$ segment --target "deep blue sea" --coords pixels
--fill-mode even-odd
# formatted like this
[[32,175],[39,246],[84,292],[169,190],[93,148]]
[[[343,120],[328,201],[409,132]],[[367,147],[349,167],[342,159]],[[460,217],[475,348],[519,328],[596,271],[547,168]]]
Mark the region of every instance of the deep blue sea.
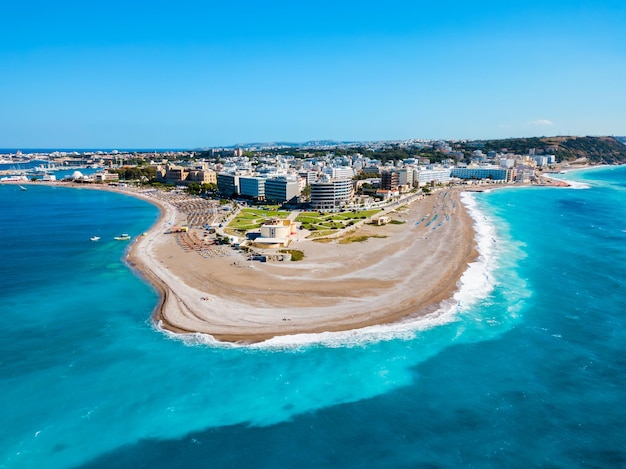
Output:
[[463,287],[448,309],[417,323],[344,334],[286,339],[252,348],[206,346],[201,337],[183,341],[156,330],[149,319],[158,295],[122,262],[127,244],[112,239],[123,231],[137,236],[155,222],[158,209],[140,200],[108,192],[29,185],[26,192],[13,185],[0,185],[0,319],[0,468],[189,468],[253,468],[578,467],[626,467],[626,167],[607,167],[565,175],[578,181],[575,188],[507,189],[475,194],[469,202],[478,227],[482,257],[463,278]]

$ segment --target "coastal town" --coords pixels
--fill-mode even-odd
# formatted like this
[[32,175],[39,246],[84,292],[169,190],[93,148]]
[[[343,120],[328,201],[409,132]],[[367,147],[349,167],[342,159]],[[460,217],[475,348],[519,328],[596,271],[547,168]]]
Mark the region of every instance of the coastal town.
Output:
[[[142,193],[146,197],[173,204],[179,212],[173,231],[179,233],[181,246],[211,255],[208,245],[227,243],[249,250],[249,258],[267,260],[300,257],[294,250],[278,255],[266,249],[288,248],[295,238],[335,238],[366,223],[385,224],[393,220],[387,215],[397,207],[445,188],[519,184],[563,184],[546,176],[562,168],[556,162],[557,147],[532,148],[522,154],[503,148],[491,150],[482,142],[461,142],[410,140],[397,142],[349,143],[313,142],[299,146],[279,145],[254,145],[193,151],[125,152],[120,151],[16,153],[2,155],[4,182],[63,182],[88,185],[103,185]],[[30,162],[30,166],[16,172],[15,168]]]
[[[543,139],[498,141],[439,141],[417,140],[370,143],[311,142],[300,145],[276,144],[239,146],[188,151],[152,151],[14,152],[1,155],[0,182],[17,183],[24,191],[29,184],[65,185],[76,188],[103,189],[141,198],[161,208],[161,219],[146,233],[124,233],[114,237],[115,242],[131,242],[126,261],[161,292],[161,301],[153,316],[159,327],[179,333],[202,332],[224,342],[256,342],[287,334],[349,330],[376,324],[388,324],[440,311],[453,298],[462,274],[477,257],[476,221],[468,211],[465,193],[499,187],[568,185],[553,175],[569,168],[594,164],[592,148],[602,148],[602,155],[622,157],[624,143],[606,138]],[[612,154],[605,145],[616,145]],[[90,242],[102,242],[97,235]]]
[[[277,145],[166,152],[54,152],[43,155],[3,155],[4,182],[17,182],[26,191],[29,184],[49,184],[114,191],[146,200],[161,208],[161,219],[146,233],[124,233],[114,238],[116,242],[131,241],[126,261],[157,288],[162,299],[153,316],[159,327],[178,333],[201,332],[221,341],[251,343],[291,334],[346,330],[407,320],[449,309],[462,274],[477,257],[477,239],[463,193],[513,185],[558,185],[565,184],[548,176],[564,167],[556,162],[556,147],[536,148],[517,153],[474,142],[409,141],[374,144],[331,144],[327,142],[295,147]],[[21,159],[22,175],[14,172]],[[102,242],[97,235],[90,242]]]
[[626,468],[626,91],[626,1],[361,1],[271,2],[243,1],[127,2],[51,2],[7,1],[2,4],[0,54],[0,319],[0,469],[153,469]]
[[[0,179],[5,181],[56,180],[55,172],[65,170],[64,179],[82,183],[108,183],[126,180],[138,183],[191,187],[193,191],[205,193],[212,188],[220,197],[241,198],[259,202],[308,204],[313,210],[334,211],[375,205],[416,189],[449,184],[498,183],[526,183],[539,181],[541,173],[556,168],[556,147],[532,148],[522,154],[505,149],[485,150],[482,142],[410,141],[349,144],[313,143],[295,147],[276,145],[210,149],[194,151],[134,152],[109,151],[12,153],[0,155]],[[39,164],[27,166],[30,161]],[[70,168],[79,171],[67,173]],[[79,170],[93,169],[87,173]]]

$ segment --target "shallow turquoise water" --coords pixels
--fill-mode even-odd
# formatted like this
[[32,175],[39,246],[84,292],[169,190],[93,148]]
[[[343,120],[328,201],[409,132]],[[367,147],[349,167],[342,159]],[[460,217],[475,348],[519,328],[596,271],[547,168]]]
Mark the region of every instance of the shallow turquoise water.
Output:
[[[475,195],[485,258],[465,277],[465,287],[449,311],[415,324],[321,338],[322,343],[300,338],[254,349],[209,347],[200,340],[184,343],[155,330],[148,319],[157,299],[154,292],[121,262],[126,244],[111,240],[118,233],[140,234],[156,220],[158,209],[142,201],[107,192],[31,186],[23,193],[14,186],[0,185],[2,216],[0,231],[1,266],[0,396],[5,404],[0,411],[0,467],[449,467],[466,466],[487,467],[570,466],[623,467],[626,463],[625,399],[626,395],[625,327],[626,231],[626,168],[604,168],[566,176],[588,184],[586,189],[513,189]],[[94,234],[102,237],[96,244],[88,240]]]

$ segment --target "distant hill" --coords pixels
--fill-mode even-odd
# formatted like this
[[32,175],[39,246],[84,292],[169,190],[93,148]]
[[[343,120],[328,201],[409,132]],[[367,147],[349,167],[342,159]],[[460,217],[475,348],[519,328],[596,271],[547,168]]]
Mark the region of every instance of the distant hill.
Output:
[[505,149],[509,152],[521,154],[527,154],[529,150],[534,148],[538,154],[555,154],[558,162],[565,161],[572,161],[584,158],[588,159],[591,163],[604,163],[608,164],[621,163],[626,163],[626,138],[614,137],[581,137],[559,136],[557,137],[543,137],[521,138],[484,141],[483,149],[487,151],[491,150],[500,151]]
[[359,142],[347,141],[321,140],[313,140],[315,141],[298,142],[283,142],[279,141],[275,142],[256,142],[240,143],[226,147],[224,148],[253,148],[257,147],[272,148],[285,148],[283,147],[294,148],[319,147],[324,146],[337,146],[354,145]]

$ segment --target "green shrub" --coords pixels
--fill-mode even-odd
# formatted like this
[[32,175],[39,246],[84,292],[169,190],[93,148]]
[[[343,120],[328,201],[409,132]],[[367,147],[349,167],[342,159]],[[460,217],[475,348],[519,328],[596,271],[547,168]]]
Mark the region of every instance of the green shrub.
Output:
[[291,261],[298,261],[302,260],[305,256],[303,251],[298,250],[294,250],[286,249],[284,250],[279,250],[278,252],[282,253],[286,253],[291,255]]

